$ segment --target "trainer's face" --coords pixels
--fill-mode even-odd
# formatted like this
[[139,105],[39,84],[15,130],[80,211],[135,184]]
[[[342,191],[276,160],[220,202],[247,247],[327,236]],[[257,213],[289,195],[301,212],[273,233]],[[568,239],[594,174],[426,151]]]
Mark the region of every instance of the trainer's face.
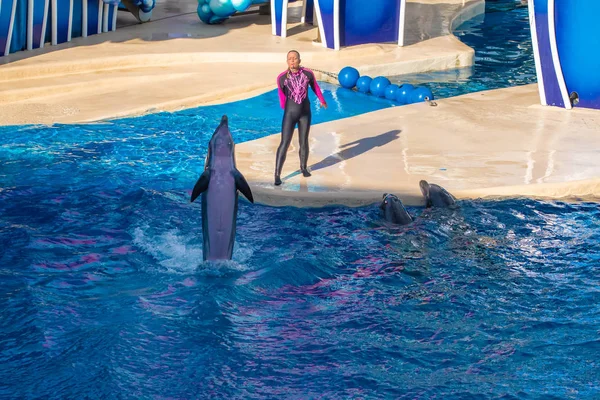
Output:
[[295,52],[289,52],[287,56],[287,63],[289,68],[292,69],[297,70],[299,67],[300,63],[300,59],[299,55]]

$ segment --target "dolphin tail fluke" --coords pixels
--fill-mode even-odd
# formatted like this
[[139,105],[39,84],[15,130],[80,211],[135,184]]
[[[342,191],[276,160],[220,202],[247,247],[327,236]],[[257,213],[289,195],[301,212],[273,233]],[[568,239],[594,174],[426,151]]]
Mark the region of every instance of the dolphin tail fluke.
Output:
[[206,169],[203,173],[198,180],[194,186],[191,198],[191,202],[195,202],[193,201],[203,192],[207,190],[209,185],[210,179],[210,170]]
[[240,191],[251,203],[254,203],[254,201],[252,193],[250,188],[246,180],[240,172],[236,169],[233,173],[234,179],[235,179],[236,189]]

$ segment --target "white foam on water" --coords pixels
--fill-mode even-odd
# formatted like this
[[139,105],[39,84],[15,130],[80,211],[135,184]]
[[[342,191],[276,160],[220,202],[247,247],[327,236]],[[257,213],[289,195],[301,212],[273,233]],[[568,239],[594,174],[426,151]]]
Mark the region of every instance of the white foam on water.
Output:
[[155,259],[169,273],[183,274],[198,273],[213,276],[222,276],[232,271],[245,271],[250,268],[245,264],[252,256],[254,252],[252,248],[235,244],[232,260],[214,261],[203,261],[203,254],[202,243],[196,235],[184,235],[177,229],[171,229],[158,235],[150,235],[148,226],[143,227],[136,227],[133,232],[133,243]]
[[235,244],[233,253],[232,260],[205,261],[200,264],[198,268],[198,272],[203,275],[212,276],[224,276],[231,272],[240,271],[246,271],[250,269],[249,264],[248,266],[246,261],[250,259],[254,252],[251,248],[241,247],[237,244]]
[[157,235],[150,235],[148,227],[135,227],[133,234],[133,244],[137,246],[157,260],[159,264],[167,270],[167,272],[185,274],[194,273],[202,261],[203,254],[202,247],[202,243],[198,242],[197,238],[191,235],[188,236],[182,235],[178,229],[172,229]]

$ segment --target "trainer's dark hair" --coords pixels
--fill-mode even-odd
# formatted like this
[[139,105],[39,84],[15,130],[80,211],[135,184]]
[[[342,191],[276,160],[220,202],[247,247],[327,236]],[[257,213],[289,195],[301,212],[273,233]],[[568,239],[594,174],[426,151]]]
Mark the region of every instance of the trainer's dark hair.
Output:
[[301,58],[300,53],[296,50],[292,50],[288,51],[287,55],[288,55],[293,52],[296,53],[299,59]]

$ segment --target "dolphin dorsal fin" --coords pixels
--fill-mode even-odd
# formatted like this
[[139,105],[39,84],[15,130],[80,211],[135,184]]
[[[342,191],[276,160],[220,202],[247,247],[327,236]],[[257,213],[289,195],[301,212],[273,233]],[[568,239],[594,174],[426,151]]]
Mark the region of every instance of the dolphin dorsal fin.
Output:
[[420,188],[423,195],[425,199],[425,207],[428,208],[432,206],[432,204],[430,192],[430,185],[427,181],[423,180],[422,179],[419,183]]
[[236,189],[240,191],[251,203],[254,203],[254,201],[252,193],[250,188],[247,182],[241,173],[236,168],[233,172],[233,176],[235,180]]
[[191,198],[191,202],[195,202],[193,201],[202,193],[207,190],[209,185],[210,179],[210,169],[206,169],[202,174],[194,186]]

